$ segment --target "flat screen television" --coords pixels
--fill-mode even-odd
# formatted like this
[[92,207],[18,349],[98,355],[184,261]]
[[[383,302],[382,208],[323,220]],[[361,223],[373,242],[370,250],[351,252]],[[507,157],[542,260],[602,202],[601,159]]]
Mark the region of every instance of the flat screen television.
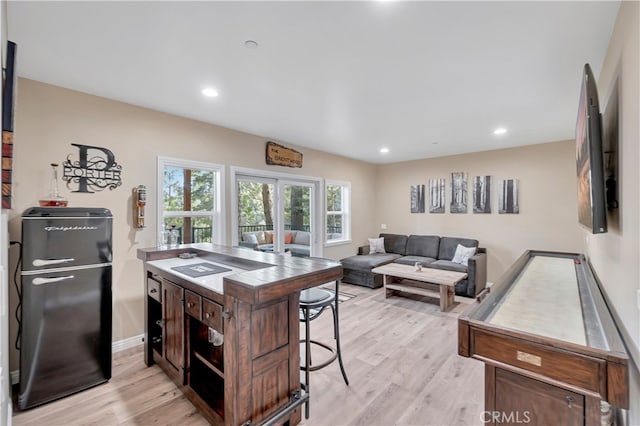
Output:
[[596,83],[589,64],[585,64],[583,74],[576,127],[576,158],[578,185],[578,210],[579,222],[594,234],[607,233],[607,212],[602,129],[602,121],[599,106]]

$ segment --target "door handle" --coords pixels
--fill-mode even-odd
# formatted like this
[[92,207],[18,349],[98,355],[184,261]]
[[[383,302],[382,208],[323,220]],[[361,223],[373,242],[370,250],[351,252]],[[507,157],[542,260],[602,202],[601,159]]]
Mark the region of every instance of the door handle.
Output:
[[72,275],[68,275],[70,276],[53,277],[49,278],[40,278],[40,277],[33,279],[32,283],[35,285],[40,285],[58,282],[65,280],[76,278]]
[[43,266],[59,264],[64,263],[71,262],[75,260],[74,258],[64,258],[60,259],[35,259],[32,261],[32,265],[37,267],[38,266]]

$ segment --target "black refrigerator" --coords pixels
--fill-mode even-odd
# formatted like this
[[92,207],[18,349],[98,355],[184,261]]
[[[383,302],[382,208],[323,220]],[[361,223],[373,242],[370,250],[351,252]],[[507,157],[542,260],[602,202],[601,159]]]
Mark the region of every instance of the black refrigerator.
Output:
[[111,377],[112,315],[112,216],[110,210],[98,208],[36,207],[25,210],[22,216],[22,291],[19,409],[34,407],[108,381]]

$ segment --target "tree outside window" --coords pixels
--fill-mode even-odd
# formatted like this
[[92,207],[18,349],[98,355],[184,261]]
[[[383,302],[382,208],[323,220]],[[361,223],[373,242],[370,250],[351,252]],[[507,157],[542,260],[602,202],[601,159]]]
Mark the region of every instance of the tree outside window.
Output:
[[170,230],[175,226],[179,234],[179,243],[184,244],[206,242],[220,242],[222,235],[217,235],[219,226],[216,222],[219,216],[220,208],[217,204],[221,166],[167,159],[161,159],[159,163],[162,176],[161,231],[160,239],[164,230]]
[[349,205],[350,187],[349,183],[333,182],[328,181],[325,186],[326,202],[326,242],[334,242],[344,240],[350,239]]

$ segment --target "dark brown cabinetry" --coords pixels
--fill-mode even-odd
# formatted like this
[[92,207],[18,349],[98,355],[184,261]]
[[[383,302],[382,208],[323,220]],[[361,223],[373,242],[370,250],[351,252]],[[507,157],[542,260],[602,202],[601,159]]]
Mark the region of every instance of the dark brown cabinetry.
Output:
[[533,251],[526,251],[492,288],[490,295],[459,317],[458,354],[485,362],[485,409],[483,421],[490,424],[569,425],[601,425],[601,400],[620,408],[629,408],[628,357],[599,287],[584,256],[576,254]]
[[214,423],[221,423],[224,418],[224,368],[223,357],[224,351],[223,338],[222,305],[207,299],[192,291],[187,290],[160,274],[148,272],[147,285],[147,319],[151,341],[151,351],[148,365],[156,361],[178,385],[188,385],[187,392],[209,420]]
[[485,369],[486,377],[493,379],[494,389],[487,389],[485,394],[486,408],[486,420],[493,416],[493,422],[501,424],[526,424],[576,426],[583,425],[585,418],[585,396],[560,387],[555,386],[502,369],[487,365]]
[[296,425],[301,419],[301,406],[307,397],[301,390],[299,366],[299,290],[342,278],[342,269],[339,263],[318,259],[300,259],[216,246],[212,246],[212,252],[203,251],[200,246],[189,251],[198,253],[199,261],[219,262],[237,269],[237,274],[223,276],[224,294],[175,274],[172,269],[180,262],[175,258],[182,250],[141,249],[137,256],[144,261],[147,290],[145,301],[145,362],[149,365],[156,363],[171,377],[210,423],[230,425],[259,424],[272,421],[276,424]]
[[185,379],[184,368],[185,363],[184,354],[184,312],[183,308],[184,292],[183,288],[163,278],[162,283],[162,290],[163,300],[162,307],[164,328],[163,339],[163,351],[164,357],[167,361],[175,370],[180,383],[183,384]]

